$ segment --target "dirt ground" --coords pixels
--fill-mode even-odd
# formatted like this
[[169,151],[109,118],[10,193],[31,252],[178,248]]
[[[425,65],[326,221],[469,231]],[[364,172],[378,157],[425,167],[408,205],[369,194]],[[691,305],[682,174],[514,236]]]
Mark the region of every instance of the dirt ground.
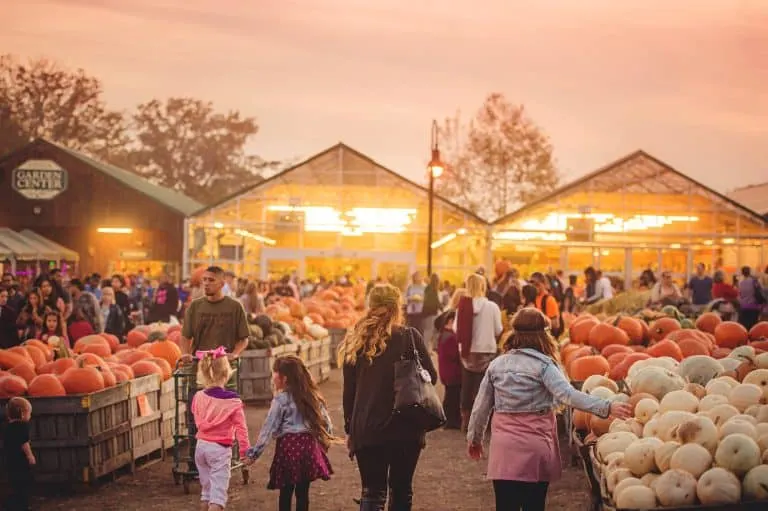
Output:
[[[472,461],[465,454],[465,441],[457,431],[437,431],[428,435],[426,448],[418,465],[414,483],[414,511],[494,510],[493,492],[490,482],[484,479],[485,463]],[[128,511],[197,509],[199,486],[193,482],[190,494],[185,495],[182,486],[175,486],[172,475],[172,460],[169,452],[168,459],[140,470],[133,476],[127,475],[92,489],[82,490],[71,496],[54,496],[36,499],[34,509],[49,510],[113,510]],[[314,483],[311,488],[310,507],[313,511],[341,511],[358,509],[352,498],[359,497],[360,485],[356,465],[349,460],[343,447],[339,446],[331,449],[329,454],[335,473],[331,481]],[[239,473],[233,473],[228,510],[269,510],[277,508],[277,492],[267,490],[268,472],[272,456],[273,443],[263,457],[250,468],[250,484],[244,485]],[[588,483],[580,467],[570,467],[570,454],[565,441],[561,440],[564,471],[562,479],[550,487],[547,510],[585,511],[589,509]],[[340,427],[342,423],[341,398],[341,378],[338,371],[334,371],[330,379],[321,387],[328,402],[334,423]],[[255,439],[266,412],[266,408],[248,406],[247,417],[251,439]]]

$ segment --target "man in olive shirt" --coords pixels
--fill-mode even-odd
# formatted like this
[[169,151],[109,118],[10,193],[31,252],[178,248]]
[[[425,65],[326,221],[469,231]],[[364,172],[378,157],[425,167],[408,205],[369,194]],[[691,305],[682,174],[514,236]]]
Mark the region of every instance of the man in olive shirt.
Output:
[[247,347],[249,331],[245,312],[242,305],[238,300],[223,295],[224,273],[221,268],[214,266],[207,268],[202,277],[204,296],[192,301],[186,312],[182,331],[181,348],[184,359],[188,361],[192,359],[196,350],[212,350],[222,346],[226,348],[230,358],[236,358]]

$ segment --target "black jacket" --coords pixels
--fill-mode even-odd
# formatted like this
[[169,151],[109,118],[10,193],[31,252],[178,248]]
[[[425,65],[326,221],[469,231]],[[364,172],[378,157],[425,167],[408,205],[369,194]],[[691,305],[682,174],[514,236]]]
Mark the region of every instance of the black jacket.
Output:
[[410,424],[393,419],[394,395],[394,364],[410,346],[409,329],[412,334],[423,366],[430,374],[433,385],[437,380],[437,373],[420,333],[415,329],[407,327],[398,327],[393,333],[384,352],[370,362],[364,357],[359,357],[354,365],[345,364],[343,368],[343,401],[345,432],[350,436],[352,452],[356,452],[366,447],[396,442],[415,442],[425,445],[425,431]]
[[128,325],[121,308],[118,305],[114,304],[110,306],[104,327],[104,332],[110,334],[117,336],[121,341],[128,331]]

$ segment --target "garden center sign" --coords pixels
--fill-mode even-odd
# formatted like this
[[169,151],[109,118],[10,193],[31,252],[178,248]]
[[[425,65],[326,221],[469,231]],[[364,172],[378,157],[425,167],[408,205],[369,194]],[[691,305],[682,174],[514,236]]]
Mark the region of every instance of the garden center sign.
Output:
[[51,160],[29,160],[12,171],[12,188],[26,198],[34,200],[50,200],[66,190],[68,179],[67,171]]

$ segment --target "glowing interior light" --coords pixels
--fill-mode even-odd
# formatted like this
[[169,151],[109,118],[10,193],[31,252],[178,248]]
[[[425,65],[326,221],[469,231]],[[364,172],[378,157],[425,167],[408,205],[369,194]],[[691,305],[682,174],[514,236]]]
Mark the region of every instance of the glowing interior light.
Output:
[[610,251],[608,250],[602,250],[601,255],[606,256],[610,254]]
[[721,241],[725,244],[733,244],[735,243],[735,239],[733,238],[725,238]]
[[96,230],[100,233],[111,234],[129,234],[133,233],[133,229],[128,227],[101,227]]
[[669,247],[672,249],[679,249],[681,248],[681,244],[677,243],[674,243],[669,245]]
[[509,241],[529,241],[533,240],[548,241],[567,241],[567,235],[559,233],[543,232],[508,231],[504,231],[493,234],[493,238],[496,240]]
[[576,219],[589,219],[594,221],[594,231],[605,233],[618,233],[632,231],[645,230],[653,228],[659,228],[678,222],[696,222],[700,219],[695,216],[670,216],[648,215],[637,215],[627,218],[623,218],[607,213],[590,213],[586,214],[574,213],[550,213],[542,219],[530,219],[523,222],[518,226],[523,230],[538,231],[564,231],[573,230],[573,226],[569,226],[569,220]]
[[388,233],[392,234],[405,232],[407,225],[412,223],[417,213],[417,209],[383,208],[353,208],[343,213],[330,206],[285,206],[273,205],[268,206],[268,210],[278,212],[299,212],[304,214],[304,230],[308,232],[336,232],[346,236],[359,236],[366,233]]
[[453,240],[457,238],[457,234],[455,233],[451,233],[431,243],[431,248],[434,249],[438,248]]
[[713,240],[705,240],[703,243],[704,245],[709,246],[713,245]]
[[238,235],[250,238],[268,245],[276,245],[276,240],[262,236],[243,229],[237,229],[233,232]]
[[222,229],[224,228],[224,224],[220,222],[216,222],[213,224],[214,228],[218,229]]

